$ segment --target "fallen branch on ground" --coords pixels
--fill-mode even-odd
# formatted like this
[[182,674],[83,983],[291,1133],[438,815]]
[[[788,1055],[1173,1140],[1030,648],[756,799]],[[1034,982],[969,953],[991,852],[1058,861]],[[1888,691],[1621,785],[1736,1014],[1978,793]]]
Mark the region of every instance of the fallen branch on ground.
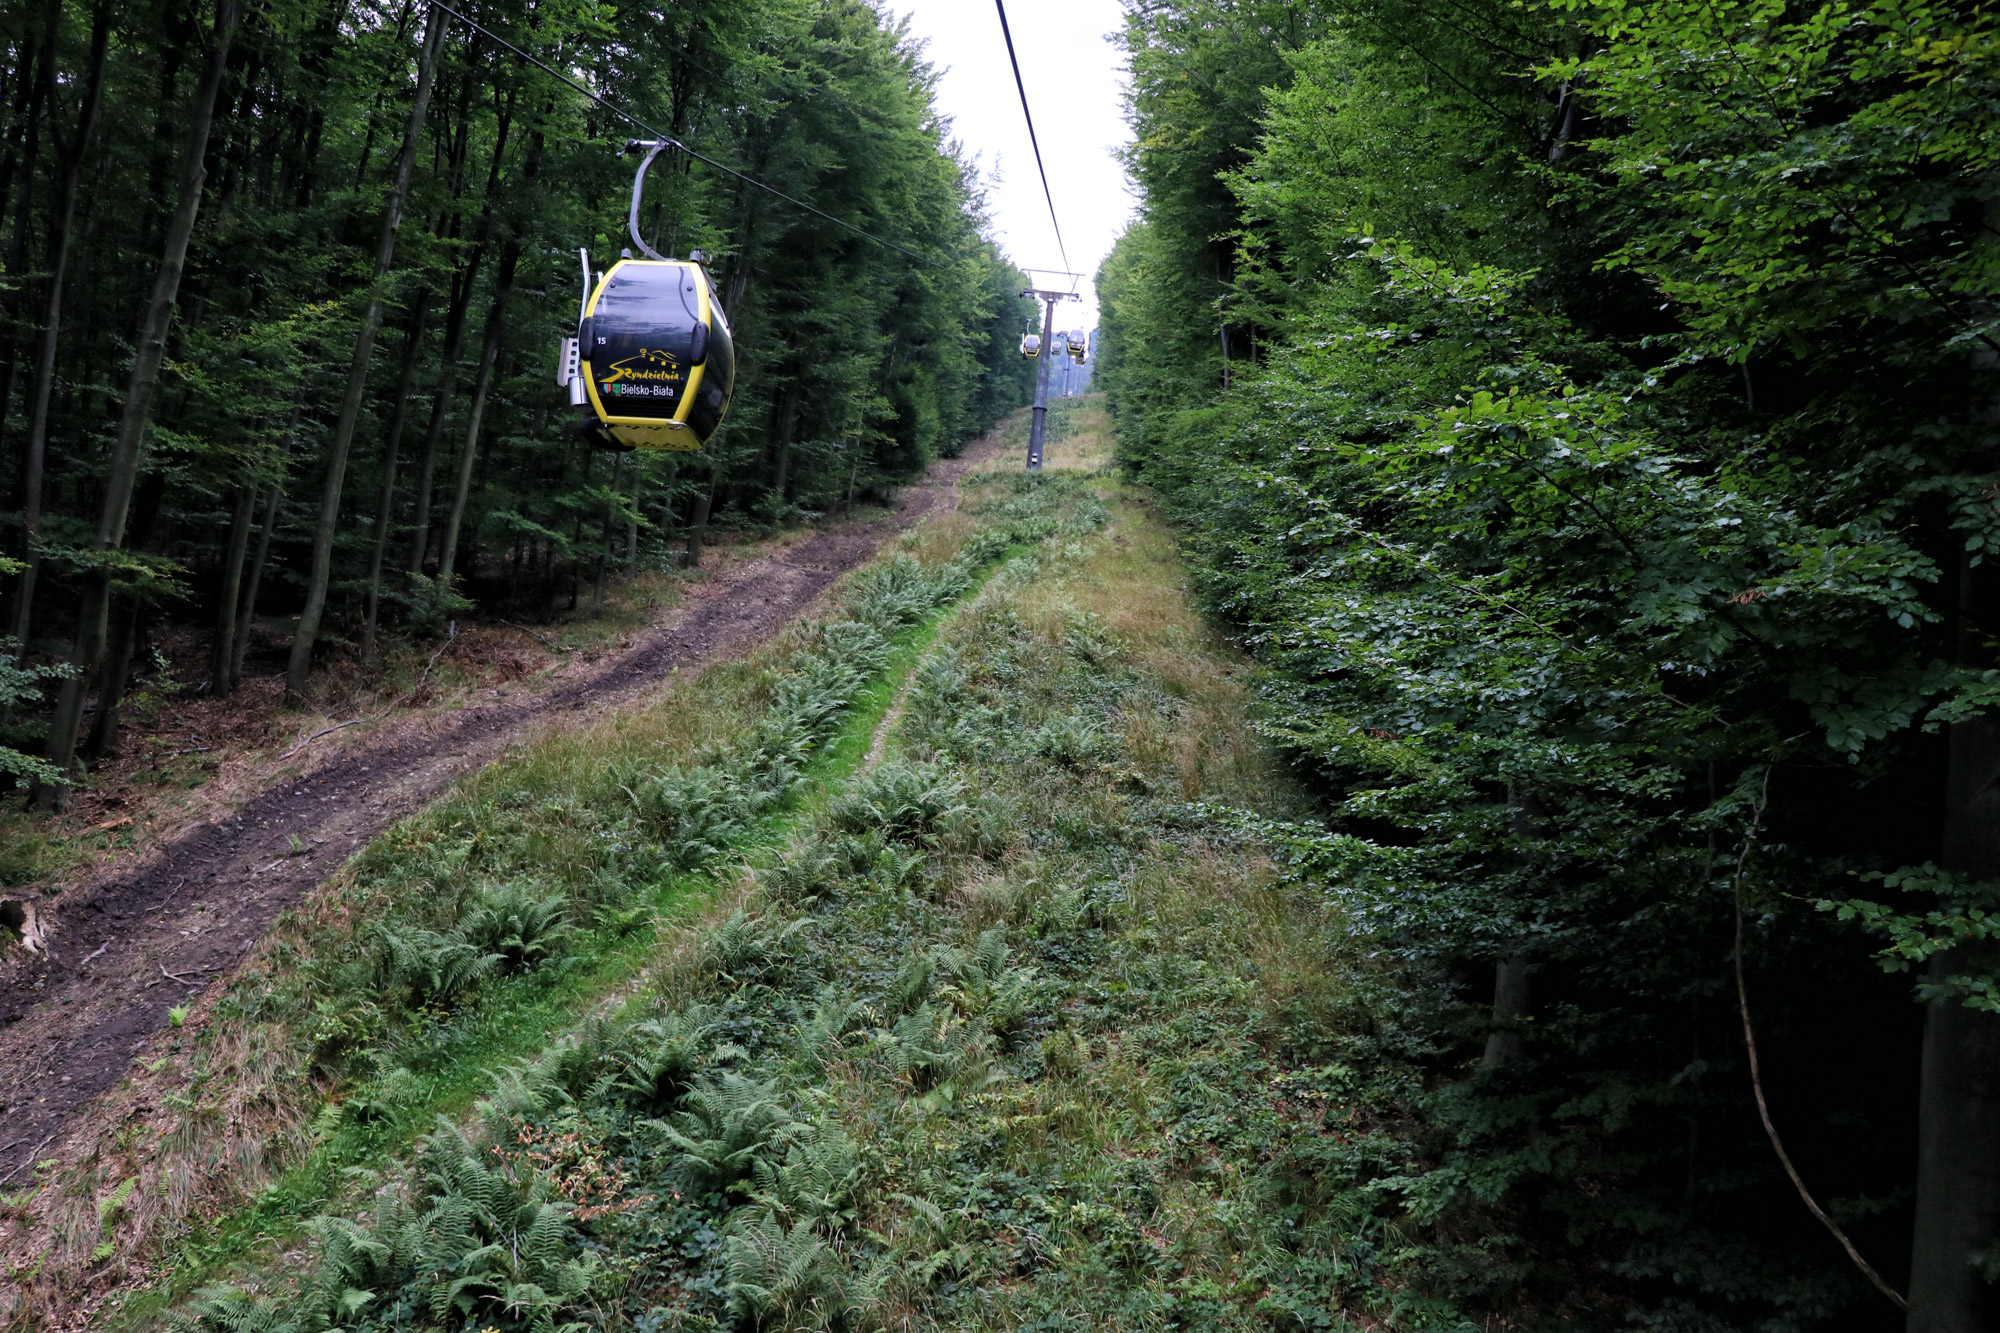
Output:
[[281,760],[289,758],[301,751],[314,740],[326,735],[361,723],[368,718],[358,718],[324,728],[304,738],[291,750],[280,756]]
[[297,754],[313,741],[328,734],[372,720],[377,720],[388,715],[396,707],[416,697],[425,686],[432,671],[440,657],[456,643],[456,624],[452,622],[447,643],[432,655],[413,689],[384,708],[381,713],[370,716],[359,717],[321,729],[302,739],[290,750],[280,757],[281,761]]
[[52,1133],[30,1150],[26,1157],[4,1176],[0,1176],[0,1184],[4,1184],[20,1171],[22,1167],[29,1164],[35,1159],[35,1155],[56,1136]]
[[556,643],[525,626],[512,622],[502,620],[497,623],[522,631],[526,633],[552,651],[563,653],[570,653],[576,651],[573,646],[563,645]]

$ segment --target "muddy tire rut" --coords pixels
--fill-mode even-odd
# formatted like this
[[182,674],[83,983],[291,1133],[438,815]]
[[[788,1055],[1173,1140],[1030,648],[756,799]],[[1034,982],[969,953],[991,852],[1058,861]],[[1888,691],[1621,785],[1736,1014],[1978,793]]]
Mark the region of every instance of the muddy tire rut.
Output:
[[422,806],[456,777],[491,762],[505,749],[553,726],[588,724],[652,697],[677,670],[733,658],[767,640],[808,608],[837,578],[868,560],[884,542],[938,507],[954,508],[966,459],[939,463],[923,483],[903,490],[899,513],[870,523],[822,531],[784,552],[745,562],[694,593],[679,615],[588,675],[519,700],[426,715],[422,727],[402,730],[394,742],[360,749],[257,793],[234,812],[169,841],[143,864],[66,891],[42,953],[14,960],[0,975],[0,1189],[18,1186],[30,1162],[42,1156],[71,1157],[60,1145],[74,1131],[85,1131],[88,1105],[119,1081],[152,1034],[169,1025],[167,1010],[220,986],[284,911],[333,875],[373,837]]

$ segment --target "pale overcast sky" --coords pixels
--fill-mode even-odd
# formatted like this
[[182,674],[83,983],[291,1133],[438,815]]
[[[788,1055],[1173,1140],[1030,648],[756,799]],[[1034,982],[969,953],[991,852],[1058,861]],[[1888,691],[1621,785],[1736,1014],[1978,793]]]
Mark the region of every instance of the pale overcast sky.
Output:
[[[1085,275],[1078,284],[1085,301],[1057,308],[1058,328],[1095,327],[1096,304],[1089,280],[1132,215],[1134,203],[1125,174],[1113,152],[1130,139],[1122,104],[1125,82],[1122,51],[1108,40],[1123,27],[1119,0],[1007,0],[1008,16],[1071,268]],[[1001,177],[988,191],[996,238],[1015,263],[1025,268],[1062,268],[994,4],[989,0],[885,0],[885,10],[911,18],[912,35],[926,42],[928,59],[942,71],[937,103],[985,175]]]

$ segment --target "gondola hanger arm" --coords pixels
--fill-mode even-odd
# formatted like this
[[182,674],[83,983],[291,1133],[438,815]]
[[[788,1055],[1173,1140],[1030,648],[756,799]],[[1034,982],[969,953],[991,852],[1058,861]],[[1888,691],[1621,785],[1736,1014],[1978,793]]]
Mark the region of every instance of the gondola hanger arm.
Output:
[[636,172],[632,188],[628,221],[628,230],[635,247],[650,260],[665,261],[668,257],[657,252],[644,240],[640,226],[640,215],[644,185],[648,171],[656,158],[664,151],[671,149],[679,151],[683,146],[669,137],[655,140],[629,140],[624,151],[628,156],[645,149],[645,155]]

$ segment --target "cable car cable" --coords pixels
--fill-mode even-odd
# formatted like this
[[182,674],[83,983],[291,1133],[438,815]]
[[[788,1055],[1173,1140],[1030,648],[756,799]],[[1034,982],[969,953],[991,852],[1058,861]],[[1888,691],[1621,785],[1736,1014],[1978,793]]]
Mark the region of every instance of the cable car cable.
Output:
[[1059,250],[1066,269],[1068,260],[1036,134],[1003,0],[995,0],[1008,53],[1029,133]]
[[924,257],[902,245],[879,237],[694,150],[681,141],[651,125],[636,115],[597,93],[439,0],[425,0],[431,5],[456,19],[578,91],[605,108],[651,134],[662,143],[696,160],[875,243],[921,262]]

